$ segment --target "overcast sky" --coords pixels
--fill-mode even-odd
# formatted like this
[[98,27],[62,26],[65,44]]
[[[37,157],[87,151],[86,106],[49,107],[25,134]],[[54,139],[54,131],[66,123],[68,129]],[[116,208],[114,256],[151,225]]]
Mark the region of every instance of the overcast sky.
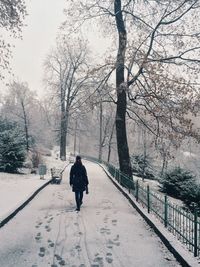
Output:
[[35,90],[39,93],[42,89],[42,83],[43,67],[42,67],[45,57],[49,50],[55,43],[56,34],[58,33],[58,29],[61,23],[64,19],[63,9],[66,4],[66,0],[26,0],[27,4],[28,14],[26,21],[27,27],[23,28],[22,37],[23,35],[23,40],[15,40],[15,47],[13,51],[13,59],[11,62],[12,69],[15,76],[16,76],[23,81],[27,81],[29,85],[31,90]]
[[[20,79],[20,81],[28,82],[29,86],[31,90],[36,90],[39,95],[43,95],[43,87],[42,83],[43,69],[43,63],[46,56],[49,51],[55,44],[56,35],[57,35],[59,31],[59,27],[65,18],[63,13],[63,9],[67,7],[67,0],[26,0],[28,13],[29,14],[24,22],[28,25],[23,28],[22,37],[23,35],[23,40],[18,39],[14,40],[15,48],[11,51],[13,51],[13,58],[11,62],[12,71],[15,76]],[[99,39],[94,32],[89,34],[89,39],[92,45],[98,50],[102,50],[104,46],[104,40]],[[10,78],[6,78],[6,82],[8,82]],[[1,92],[3,87],[1,84]]]
[[[66,5],[67,1],[65,0],[25,0],[27,5],[28,14],[29,14],[26,18],[25,22],[27,26],[23,28],[22,34],[23,40],[18,39],[14,40],[15,48],[12,50],[13,54],[13,58],[11,61],[12,73],[18,78],[22,81],[28,82],[30,89],[37,91],[39,95],[42,95],[43,87],[42,89],[43,63],[45,58],[51,47],[53,47],[55,43],[56,36],[59,31],[59,27],[65,18],[63,13],[63,9]],[[7,76],[6,82],[8,82],[11,77]],[[1,89],[5,90],[5,87],[1,85]]]

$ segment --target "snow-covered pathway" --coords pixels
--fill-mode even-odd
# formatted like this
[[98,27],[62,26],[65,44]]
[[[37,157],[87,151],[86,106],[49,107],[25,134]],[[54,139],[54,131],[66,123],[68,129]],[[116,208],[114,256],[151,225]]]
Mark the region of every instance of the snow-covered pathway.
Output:
[[149,227],[130,205],[121,193],[115,188],[101,168],[94,164],[85,162],[88,173],[90,183],[89,187],[90,193],[84,196],[83,205],[79,213],[75,213],[75,205],[74,196],[68,184],[69,167],[63,176],[63,181],[61,185],[50,185],[37,195],[37,196],[31,203],[6,225],[0,229],[0,267],[45,267],[49,266],[54,267],[62,266],[79,267],[104,267],[108,266],[121,267],[151,267],[180,266],[160,241]]

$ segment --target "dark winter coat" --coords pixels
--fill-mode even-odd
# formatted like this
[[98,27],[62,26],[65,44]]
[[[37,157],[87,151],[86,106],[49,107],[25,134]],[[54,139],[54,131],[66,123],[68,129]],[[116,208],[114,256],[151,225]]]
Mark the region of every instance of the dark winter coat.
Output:
[[88,179],[86,169],[82,163],[77,163],[77,162],[71,167],[70,174],[70,185],[72,186],[72,190],[73,192],[80,191],[85,191],[87,186],[88,186]]

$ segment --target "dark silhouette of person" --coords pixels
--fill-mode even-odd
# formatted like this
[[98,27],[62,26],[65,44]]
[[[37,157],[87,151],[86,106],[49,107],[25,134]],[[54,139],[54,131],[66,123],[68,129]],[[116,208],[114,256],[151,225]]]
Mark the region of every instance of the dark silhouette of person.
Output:
[[85,190],[87,194],[88,192],[88,186],[89,182],[88,181],[87,172],[85,167],[82,163],[81,158],[80,156],[76,156],[76,160],[72,167],[71,166],[70,175],[70,186],[72,186],[72,191],[75,192],[75,199],[77,208],[75,209],[78,211],[80,211],[80,206],[82,205],[83,197],[83,193]]

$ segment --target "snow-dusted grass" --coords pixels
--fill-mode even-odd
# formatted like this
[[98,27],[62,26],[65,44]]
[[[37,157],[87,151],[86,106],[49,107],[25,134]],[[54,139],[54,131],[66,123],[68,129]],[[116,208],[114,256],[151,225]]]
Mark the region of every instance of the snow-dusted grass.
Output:
[[[145,179],[143,180],[141,177],[137,176],[134,175],[133,178],[135,182],[138,180],[141,186],[142,185],[143,187],[147,187],[148,184],[150,188],[150,190],[151,190],[160,195],[163,199],[164,201],[165,192],[164,194],[161,190],[161,183],[160,185],[159,181],[155,180]],[[176,205],[178,205],[180,207],[184,206],[184,204],[182,200],[174,198],[175,197],[168,196],[168,200],[169,200],[171,204]]]
[[36,190],[45,183],[48,181],[46,180],[41,180],[39,176],[40,175],[34,175],[30,174],[28,175],[16,174],[0,173],[0,221],[7,216],[16,208],[21,204]]
[[48,181],[51,177],[50,172],[50,168],[54,167],[62,169],[68,163],[58,160],[53,157],[44,157],[44,161],[47,166],[47,173],[44,177],[44,180],[40,178],[39,174],[18,174],[0,173],[0,221],[6,217],[24,202],[30,196],[40,187]]

